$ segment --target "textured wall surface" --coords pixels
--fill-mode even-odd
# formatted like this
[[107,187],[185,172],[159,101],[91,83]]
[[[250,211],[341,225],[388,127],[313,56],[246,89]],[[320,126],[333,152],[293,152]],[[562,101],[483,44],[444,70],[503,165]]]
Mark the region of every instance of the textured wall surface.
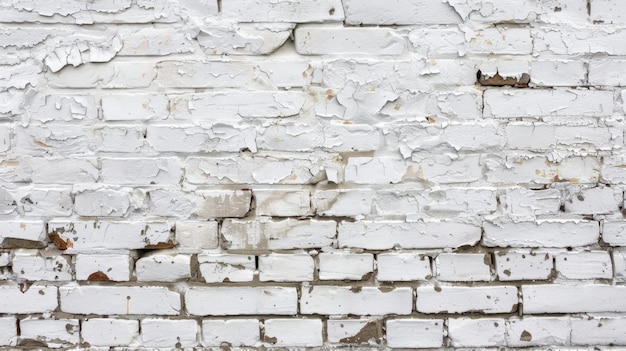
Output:
[[626,166],[624,131],[626,68],[626,1],[617,0],[1,0],[0,15],[0,346],[94,349],[226,347],[406,348],[529,347],[591,348],[597,345],[626,345],[626,224],[623,213]]

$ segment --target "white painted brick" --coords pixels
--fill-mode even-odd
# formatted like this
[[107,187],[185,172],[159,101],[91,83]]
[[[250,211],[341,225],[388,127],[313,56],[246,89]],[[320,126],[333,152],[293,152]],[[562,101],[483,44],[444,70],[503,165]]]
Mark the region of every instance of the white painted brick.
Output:
[[333,221],[320,221],[312,219],[301,220],[291,219],[287,219],[279,221],[272,221],[265,219],[258,221],[228,219],[223,221],[221,234],[227,242],[226,247],[231,250],[257,250],[268,249],[272,250],[283,249],[312,248],[328,247],[333,245],[335,241],[336,231],[336,223]]
[[48,224],[48,234],[59,249],[71,248],[75,250],[104,249],[141,249],[166,245],[171,241],[171,225],[165,222],[119,222],[85,221],[50,221]]
[[608,183],[613,184],[626,184],[626,167],[623,166],[626,164],[626,157],[620,153],[616,153],[615,155],[609,156],[604,157],[603,161],[600,167],[601,178]]
[[434,125],[430,123],[402,125],[397,126],[398,139],[402,153],[407,155],[409,151],[424,150],[431,150],[436,147],[451,148],[457,151],[480,151],[492,148],[501,148],[504,144],[504,138],[498,130],[498,125],[493,123],[493,120],[479,124],[475,122],[471,123],[458,124]]
[[16,318],[12,316],[7,317],[0,317],[0,345],[6,346],[10,346],[15,345],[16,341],[17,333],[17,329]]
[[13,191],[10,191],[16,204],[15,209],[19,214],[29,216],[39,216],[43,217],[54,216],[64,217],[72,214],[72,200],[69,187],[56,186],[43,188],[37,187],[28,187],[18,188]]
[[446,216],[452,216],[458,214],[470,213],[475,214],[487,214],[495,211],[497,206],[496,195],[494,189],[458,188],[440,188],[435,190],[425,190],[381,191],[377,192],[376,205],[377,213],[383,215],[400,215],[404,214],[418,217],[424,214],[435,217]]
[[[409,94],[405,93],[396,99],[385,104],[381,111],[382,114],[389,116],[395,119],[404,120],[408,118],[423,117],[428,120],[438,121],[434,116],[443,119],[475,120],[482,117],[482,92],[480,95],[476,90],[459,89],[455,90],[449,87],[444,91],[439,91],[427,94],[418,92]],[[442,72],[434,71],[433,74],[438,74]],[[423,89],[428,90],[433,89],[424,87]],[[444,65],[448,60],[443,60]],[[433,62],[438,62],[441,60],[436,60]]]
[[176,190],[162,189],[155,189],[148,192],[149,200],[148,206],[152,215],[156,216],[175,217],[183,219],[194,215],[201,206],[202,200],[200,196],[194,193]]
[[[238,87],[242,87],[252,82],[253,74],[251,65],[234,65],[224,62],[179,61],[162,61],[157,64],[158,76],[157,81],[161,86],[170,87],[212,87],[217,88]],[[170,105],[172,111],[177,110],[177,104]],[[214,79],[206,79],[211,76]]]
[[392,288],[389,292],[385,288],[365,287],[352,288],[333,286],[311,286],[303,288],[300,300],[300,313],[305,314],[340,314],[345,315],[349,314],[362,315],[410,314],[412,309],[412,292],[411,288],[402,287]]
[[219,151],[230,152],[237,152],[247,148],[254,152],[258,150],[255,143],[256,133],[256,129],[242,126],[234,126],[223,124],[218,124],[210,127],[202,127],[186,125],[177,126],[167,125],[152,125],[147,127],[146,132],[146,142],[155,150],[161,152],[184,152],[189,153]]
[[372,205],[375,192],[370,189],[334,189],[332,190],[320,190],[313,193],[312,201],[318,215],[323,216],[356,217],[368,215],[372,212]]
[[380,344],[382,339],[382,321],[374,319],[330,319],[326,321],[327,327],[327,340],[331,343],[354,344],[366,344],[373,345]]
[[256,212],[257,216],[275,216],[279,217],[304,216],[310,213],[311,209],[310,193],[308,190],[256,189],[253,192],[256,205]]
[[566,26],[533,28],[534,47],[533,54],[540,54],[572,55],[583,54],[595,54],[624,55],[626,52],[626,46],[621,45],[626,37],[626,31],[619,29],[614,29],[609,26],[604,27]]
[[540,60],[538,61],[530,61],[531,71],[531,83],[538,86],[563,86],[567,87],[585,85],[586,81],[587,69],[583,62],[571,60]]
[[383,27],[354,27],[311,25],[300,25],[295,30],[295,44],[296,50],[299,54],[308,55],[343,54],[364,54],[397,55],[403,54],[406,50],[406,39],[391,29]]
[[4,182],[30,182],[32,179],[32,165],[30,160],[7,159],[0,161],[0,179]]
[[207,346],[219,346],[224,343],[232,345],[233,347],[246,346],[257,346],[260,342],[260,330],[259,321],[255,319],[246,319],[214,320],[204,319],[202,322],[202,332],[203,344]]
[[626,67],[626,61],[620,60],[613,60],[609,61],[593,61],[589,62],[589,84],[599,86],[626,86],[626,76],[622,72]]
[[421,155],[413,155],[412,159],[413,163],[407,171],[406,180],[420,180],[437,184],[468,183],[480,180],[483,176],[483,167],[480,160],[481,156],[477,154],[441,155]]
[[124,217],[127,213],[130,206],[130,200],[127,192],[107,189],[101,189],[103,190],[86,191],[82,191],[74,195],[74,209],[76,213],[81,216]]
[[60,305],[61,311],[74,314],[98,314],[102,315],[113,314],[124,315],[137,314],[178,315],[181,308],[180,295],[164,287],[139,287],[117,286],[90,286],[66,285],[60,287]]
[[[185,294],[186,308],[187,312],[193,315],[214,315],[218,316],[227,315],[251,315],[260,314],[283,315],[293,315],[297,313],[298,298],[296,289],[288,287],[244,287],[194,287],[189,289]],[[208,305],[206,301],[213,301]]]
[[35,284],[32,285],[26,289],[17,285],[12,284],[10,285],[4,285],[0,287],[0,309],[5,313],[25,314],[30,313],[42,313],[54,311],[58,307],[57,296],[57,287]]
[[430,279],[432,276],[430,261],[429,257],[422,254],[411,252],[401,252],[399,253],[384,253],[378,254],[376,258],[377,272],[377,280],[382,281],[402,281],[425,280]]
[[0,222],[3,229],[0,237],[5,241],[8,239],[16,239],[32,241],[45,241],[44,223],[40,221],[27,220],[29,221],[4,221]]
[[488,28],[471,33],[468,40],[468,33],[466,33],[467,47],[469,53],[474,54],[498,54],[521,55],[532,53],[533,45],[530,29],[521,27],[510,27],[500,26],[496,28]]
[[168,102],[166,96],[158,94],[114,94],[102,96],[101,102],[102,106],[102,116],[105,121],[149,120],[158,119],[163,119],[167,118]]
[[500,281],[533,280],[546,280],[551,276],[553,267],[553,255],[546,252],[517,251],[496,252],[495,256],[495,262],[496,272]]
[[32,318],[20,319],[20,336],[21,340],[28,339],[42,342],[52,348],[66,347],[76,345],[80,342],[79,319],[61,319],[55,320]]
[[386,4],[364,0],[346,0],[343,2],[345,9],[346,23],[351,24],[375,24],[379,25],[404,24],[455,24],[460,22],[459,16],[454,12],[452,8],[443,3],[426,1],[394,0]]
[[[305,102],[305,95],[296,91],[280,91],[276,92],[240,92],[232,93],[228,92],[200,93],[192,95],[182,95],[170,96],[170,116],[175,119],[194,120],[211,118],[211,120],[226,121],[235,121],[245,118],[273,118],[293,116],[300,112]],[[199,66],[197,67],[184,67],[193,76],[170,77],[167,84],[176,84],[182,86],[193,86],[204,87],[210,82],[216,85],[225,86],[245,86],[252,83],[252,67],[246,73],[248,77],[239,79],[241,81],[231,83],[227,80],[222,83],[211,76],[202,76],[203,72],[217,71],[218,78],[224,75],[230,79],[236,79],[243,72],[233,72],[219,73],[219,70],[211,66]]]
[[372,126],[360,124],[332,124],[324,126],[323,131],[324,135],[323,142],[323,148],[337,152],[362,151],[374,151],[379,149],[382,137],[379,130]]
[[197,215],[204,218],[229,217],[244,217],[250,209],[251,200],[252,194],[250,190],[203,190],[195,192],[203,197],[203,201],[197,210]]
[[611,150],[615,148],[619,148],[622,143],[623,137],[623,131],[615,128],[597,127],[592,125],[586,126],[564,126],[536,123],[521,122],[509,124],[506,129],[508,136],[508,144],[511,148],[518,149],[543,150],[551,150],[558,146],[564,147],[570,149],[577,149],[582,148],[594,150]]
[[567,279],[611,279],[613,276],[612,262],[609,253],[604,251],[583,251],[581,252],[567,252],[561,253],[555,256],[555,263],[556,271],[563,277]]
[[343,251],[335,251],[331,252],[326,252],[318,254],[319,262],[319,280],[362,280],[372,273],[374,268],[374,256],[368,253],[362,254],[355,254]]
[[617,281],[622,281],[626,280],[626,251],[622,248],[617,248],[612,251],[612,258],[614,273],[614,279]]
[[[207,54],[219,55],[223,54],[236,55],[262,55],[269,54],[277,50],[289,37],[296,24],[288,23],[239,23],[227,22],[223,23],[215,22],[209,22],[206,26],[201,26],[197,37],[197,41]],[[295,71],[290,66],[287,71]]]
[[204,249],[213,249],[219,247],[218,230],[218,222],[214,221],[176,221],[175,231],[176,241],[179,246],[179,250],[192,252]]
[[478,311],[483,314],[504,313],[511,313],[517,310],[518,305],[517,288],[513,286],[497,286],[475,287],[447,286],[438,287],[428,286],[421,286],[417,288],[417,300],[416,307],[418,312],[427,313],[457,313],[474,312]]
[[26,127],[18,126],[14,127],[14,149],[20,153],[38,156],[45,156],[49,155],[60,156],[85,155],[93,154],[94,145],[92,141],[93,140],[92,131],[79,126],[57,125],[49,124],[45,126],[39,126],[31,125]]
[[[501,118],[530,117],[537,118],[545,116],[560,117],[602,117],[610,116],[613,111],[613,93],[609,91],[577,90],[517,90],[487,90],[484,94],[485,104],[484,117]],[[533,105],[527,102],[533,100]]]
[[129,281],[131,273],[131,259],[129,255],[125,254],[116,254],[111,252],[104,254],[77,254],[75,260],[75,272],[77,280],[90,280],[107,279],[113,281]]
[[387,341],[388,346],[394,348],[438,348],[443,346],[443,327],[444,321],[440,319],[429,319],[425,320],[415,319],[391,319],[386,321]]
[[565,212],[576,214],[605,214],[619,211],[619,207],[624,200],[623,196],[623,192],[621,189],[606,187],[598,187],[585,189],[581,189],[576,187],[572,187],[568,189],[569,194],[564,200],[564,204]]
[[320,124],[311,124],[290,123],[282,125],[271,125],[261,131],[258,136],[256,142],[258,148],[262,150],[285,151],[298,151],[302,152],[306,151],[310,152],[322,146],[324,142],[323,135],[323,130]]
[[350,157],[345,170],[345,181],[358,184],[379,184],[400,183],[407,170],[407,165],[403,160],[389,157]]
[[562,0],[547,2],[539,2],[532,0],[514,0],[506,4],[498,1],[490,0],[446,0],[445,2],[454,8],[463,19],[479,22],[490,23],[550,23],[575,22],[587,23],[587,9],[585,0],[578,0],[568,1]]
[[522,216],[527,215],[534,215],[555,214],[559,212],[561,201],[561,195],[559,191],[555,189],[536,190],[523,188],[510,188],[505,190],[505,192],[501,200],[506,206],[506,211],[513,214]]
[[454,58],[464,56],[467,52],[467,46],[463,32],[458,28],[419,28],[411,30],[408,37],[413,46],[413,50],[424,57],[431,58]]
[[507,321],[507,344],[512,347],[541,346],[561,346],[569,345],[571,331],[570,320],[568,317],[537,317],[525,316],[523,319],[511,318]]
[[157,73],[153,64],[149,62],[110,62],[108,63],[94,63],[84,64],[78,67],[68,67],[54,74],[50,72],[46,75],[49,81],[50,87],[61,88],[94,88],[98,87],[106,89],[117,88],[139,88],[148,87],[156,77]]
[[3,252],[1,253],[0,254],[0,267],[5,267],[11,265],[11,254],[8,252]]
[[180,163],[177,158],[126,158],[122,159],[104,158],[101,161],[101,178],[102,182],[110,184],[147,185],[163,184],[164,185],[178,185],[182,177],[182,172]]
[[489,347],[505,345],[505,319],[487,318],[476,319],[466,318],[448,319],[448,336],[453,347]]
[[12,262],[13,272],[18,279],[36,281],[40,280],[53,281],[65,281],[72,280],[72,267],[68,256],[59,255],[59,252],[52,252],[33,250],[25,250],[24,249],[14,251]]
[[170,28],[151,28],[141,28],[130,30],[122,30],[120,34],[123,44],[123,46],[119,52],[120,56],[163,56],[171,54],[193,52],[194,46],[192,42],[191,33],[187,33],[183,30]]
[[98,116],[98,107],[101,101],[93,95],[61,95],[55,94],[49,95],[43,94],[39,94],[34,97],[32,102],[28,107],[25,113],[30,120],[43,122],[54,121],[66,121],[81,120],[85,119],[90,120],[95,120]]
[[151,318],[146,318],[141,321],[141,339],[144,347],[171,348],[192,347],[197,346],[198,321],[193,320],[171,320]]
[[138,281],[150,281],[171,282],[190,278],[190,269],[191,256],[187,255],[177,254],[173,252],[165,250],[166,251],[154,251],[147,255],[137,260],[135,269]]
[[437,279],[444,281],[487,281],[491,280],[491,274],[490,270],[491,264],[491,258],[490,254],[473,254],[451,253],[441,253],[435,258],[436,274]]
[[[272,346],[281,347],[289,346],[294,347],[318,347],[323,345],[323,340],[322,331],[323,323],[321,319],[266,319],[264,323],[265,331],[264,341]],[[298,330],[298,333],[294,333],[293,330]]]
[[605,312],[623,312],[626,308],[626,304],[624,298],[626,295],[626,289],[622,286],[594,285],[580,284],[575,286],[567,285],[554,284],[550,285],[523,285],[522,289],[524,313],[534,314],[553,313]]
[[88,183],[95,183],[98,179],[98,174],[97,161],[93,159],[43,158],[33,158],[29,160],[32,170],[31,178],[34,183],[63,184]]
[[256,268],[255,263],[255,257],[247,255],[217,254],[198,254],[199,269],[203,279],[208,283],[233,282],[248,282],[253,280]]
[[144,144],[144,131],[142,127],[134,126],[121,126],[117,127],[99,127],[94,130],[96,147],[97,151],[108,152],[122,152],[126,153],[133,152],[139,152]]
[[508,156],[504,163],[492,164],[487,165],[487,181],[492,183],[523,184],[549,184],[556,181],[567,181],[573,183],[597,183],[599,178],[599,172],[601,167],[597,159],[593,157],[568,157],[556,162],[546,157],[538,156]]
[[307,253],[290,253],[286,254],[276,253],[272,253],[268,255],[259,256],[258,267],[260,273],[259,278],[260,281],[275,281],[279,282],[286,281],[312,281],[314,276],[314,259]]
[[486,222],[483,227],[484,231],[483,243],[487,246],[506,247],[573,247],[590,245],[596,243],[599,238],[599,223],[594,221],[542,220],[535,222],[503,223],[499,225]]
[[626,18],[623,14],[624,9],[624,5],[621,1],[611,0],[595,0],[590,3],[590,16],[591,20],[595,22],[599,22],[605,24],[622,24],[626,23]]
[[244,0],[235,0],[224,4],[222,10],[222,16],[229,19],[233,19],[243,22],[322,22],[343,21],[344,15],[342,4],[340,0],[303,0],[284,2],[277,2],[262,0],[255,0],[252,2]]
[[607,345],[611,346],[616,345],[622,345],[626,343],[626,335],[622,332],[626,326],[626,319],[617,317],[619,318],[574,319],[571,320],[572,333],[571,334],[571,343],[574,345],[591,345],[595,346],[602,345]]
[[481,228],[473,225],[461,223],[437,221],[425,222],[377,221],[361,221],[359,222],[341,222],[338,227],[338,242],[340,249],[345,247],[378,250],[390,249],[397,246],[404,249],[433,248],[449,247],[454,248],[466,245],[474,245],[481,237]]
[[127,320],[103,318],[93,318],[82,321],[81,334],[83,340],[92,346],[126,346],[137,345],[139,341],[139,321],[135,320]]

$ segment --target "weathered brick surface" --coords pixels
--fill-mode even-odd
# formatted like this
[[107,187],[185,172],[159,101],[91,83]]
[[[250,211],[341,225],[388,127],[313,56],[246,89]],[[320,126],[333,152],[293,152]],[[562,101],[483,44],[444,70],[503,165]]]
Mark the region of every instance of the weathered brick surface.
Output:
[[626,186],[626,4],[621,0],[137,0],[98,1],[0,0],[0,347],[15,349],[137,350],[158,349],[246,349],[332,350],[550,348],[626,347],[626,226],[624,206]]

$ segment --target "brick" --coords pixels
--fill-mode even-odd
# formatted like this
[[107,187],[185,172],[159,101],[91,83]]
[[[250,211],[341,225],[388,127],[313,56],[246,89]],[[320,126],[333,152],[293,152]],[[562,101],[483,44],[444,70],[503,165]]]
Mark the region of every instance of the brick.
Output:
[[443,320],[439,319],[430,319],[426,320],[414,319],[391,319],[386,321],[387,341],[388,346],[394,348],[438,348],[443,346]]
[[49,221],[48,226],[48,235],[58,248],[63,249],[70,248],[77,251],[95,249],[143,249],[152,247],[171,246],[171,226],[166,222],[120,222],[76,221]]
[[443,188],[435,190],[423,190],[381,191],[377,192],[376,201],[376,210],[378,214],[387,215],[399,215],[404,214],[418,217],[424,214],[435,217],[439,217],[443,215],[450,216],[467,213],[480,214],[487,214],[496,210],[497,204],[495,191],[491,189],[461,188]]
[[522,122],[509,124],[506,129],[508,136],[508,144],[511,148],[518,149],[543,150],[551,150],[558,146],[567,148],[584,147],[593,150],[611,150],[619,147],[623,138],[623,132],[617,129],[611,128],[592,126],[578,126],[558,125]]
[[58,307],[57,296],[57,287],[44,285],[34,284],[27,289],[23,288],[18,285],[10,284],[12,285],[4,285],[0,287],[0,310],[4,313],[16,314],[39,313],[45,313],[54,311]]
[[180,295],[164,287],[136,287],[114,286],[90,286],[66,285],[60,287],[60,305],[61,311],[74,314],[125,315],[155,314],[160,315],[178,315],[181,308]]
[[594,184],[598,182],[601,167],[597,159],[592,157],[576,157],[576,156],[565,158],[556,162],[545,157],[539,156],[531,156],[529,157],[516,155],[507,157],[506,161],[487,165],[487,181],[491,183],[528,184],[548,184],[558,181],[564,181],[572,183],[589,184]]
[[472,319],[468,318],[455,318],[448,320],[448,336],[451,341],[452,346],[457,347],[489,347],[505,345],[505,338],[506,334],[505,327],[505,319],[489,318]]
[[427,255],[411,252],[401,252],[397,253],[381,253],[376,256],[377,275],[376,278],[380,281],[403,281],[426,280],[432,278],[430,259]]
[[224,18],[230,19],[234,19],[241,22],[333,22],[342,22],[344,15],[342,4],[340,0],[302,0],[291,2],[275,2],[264,0],[256,0],[252,3],[244,0],[236,0],[224,5],[221,14]]
[[349,125],[339,124],[330,124],[323,127],[323,148],[332,151],[339,152],[362,151],[373,151],[378,150],[382,142],[382,138],[379,130],[372,126],[361,124],[353,124]]
[[601,179],[606,182],[612,184],[626,184],[626,169],[624,165],[626,162],[625,156],[621,153],[616,153],[611,156],[604,157],[603,162],[600,166]]
[[141,339],[144,347],[170,348],[191,347],[197,346],[198,321],[192,320],[171,320],[152,318],[141,319]]
[[165,95],[157,94],[138,94],[109,94],[102,96],[101,100],[102,110],[102,116],[105,121],[156,120],[165,119],[169,115],[165,112],[168,110],[169,102]]
[[437,279],[441,281],[487,281],[491,280],[491,274],[490,270],[491,264],[491,254],[472,254],[450,253],[441,253],[435,258],[436,274]]
[[[427,121],[429,116],[433,121],[438,121],[431,116],[439,116],[440,119],[469,120],[474,120],[482,118],[482,94],[478,95],[476,91],[461,88],[456,90],[439,91],[427,94],[418,92],[401,94],[398,98],[385,104],[381,110],[381,113],[394,119],[399,120],[406,120],[407,118],[424,117]],[[459,85],[464,85],[469,82],[469,78],[460,82]],[[433,81],[432,85],[438,85],[439,82]],[[424,90],[430,90],[433,88],[423,87]],[[455,69],[457,70],[466,68],[463,66]],[[449,60],[442,59],[444,63]],[[421,43],[423,38],[419,38]],[[438,74],[441,72],[432,72]]]
[[388,292],[385,288],[365,287],[359,287],[353,288],[333,286],[312,286],[307,289],[303,288],[300,303],[300,313],[305,314],[340,314],[345,315],[350,314],[363,315],[410,314],[412,309],[412,289],[403,287],[393,288]]
[[469,20],[481,23],[554,23],[571,22],[575,23],[579,22],[583,23],[587,23],[587,7],[584,0],[566,1],[560,0],[547,3],[530,0],[516,0],[508,4],[504,4],[498,1],[490,0],[446,0],[445,2],[452,6],[465,21]]
[[517,310],[518,306],[517,288],[513,286],[459,287],[461,286],[444,286],[440,287],[424,286],[417,287],[417,300],[416,307],[418,312],[427,313],[455,313],[478,312],[483,314],[504,313],[511,313]]
[[[322,327],[323,323],[321,319],[293,319],[266,319],[264,323],[265,332],[264,341],[272,346],[311,347],[318,347],[323,345]],[[299,333],[293,333],[294,330],[299,330]]]
[[[523,117],[538,118],[543,116],[548,117],[597,117],[610,116],[613,111],[613,93],[609,91],[574,90],[557,89],[559,90],[489,90],[484,93],[485,105],[484,116],[490,118],[510,118]],[[528,104],[527,101],[533,101],[533,104]]]
[[282,125],[271,125],[263,129],[256,139],[257,145],[260,150],[285,151],[298,151],[302,152],[306,151],[310,152],[316,149],[321,148],[324,142],[322,125],[318,124],[311,124],[290,123]]
[[546,280],[550,278],[554,267],[552,254],[546,252],[534,251],[524,251],[517,250],[513,251],[499,251],[495,253],[495,266],[498,280],[503,281],[530,280]]
[[257,216],[275,216],[280,217],[301,216],[305,216],[311,212],[311,206],[310,193],[308,190],[268,189],[255,189],[253,192],[256,205],[256,212]]
[[358,222],[341,222],[338,227],[338,243],[340,248],[360,248],[374,250],[390,249],[397,246],[404,249],[437,248],[449,247],[454,248],[466,245],[473,245],[480,239],[481,233],[480,227],[468,224],[442,221],[422,222],[379,221],[362,221]]
[[483,227],[484,231],[483,243],[487,246],[492,247],[575,247],[591,245],[596,243],[599,238],[599,222],[591,221],[545,220],[540,220],[536,222],[526,222],[494,224],[486,222]]
[[624,281],[626,277],[626,251],[622,248],[617,248],[612,251],[612,258],[614,274],[614,281]]
[[155,216],[174,217],[184,219],[194,216],[201,207],[203,201],[201,197],[195,193],[179,191],[180,190],[159,189],[149,190],[148,206],[150,213]]
[[250,209],[252,194],[250,190],[203,190],[195,192],[202,196],[203,200],[197,211],[197,216],[205,218],[232,217],[245,217]]
[[38,156],[45,156],[49,155],[60,156],[77,156],[93,154],[93,145],[90,141],[93,137],[93,132],[85,128],[78,126],[56,125],[48,124],[45,126],[39,126],[31,125],[26,127],[18,126],[14,127],[14,149],[22,154]]
[[572,345],[607,345],[611,346],[616,345],[622,345],[626,343],[626,338],[622,331],[626,324],[626,320],[618,317],[619,318],[574,319],[571,320],[571,326],[572,330],[571,337],[571,341]]
[[130,200],[127,192],[114,190],[102,189],[103,190],[85,191],[75,193],[74,198],[74,209],[76,213],[81,216],[116,217],[122,217],[126,215],[130,206]]
[[332,252],[323,252],[318,255],[319,263],[318,267],[320,280],[363,280],[373,273],[374,265],[374,256],[371,254],[355,254],[343,251],[334,251]]
[[[197,37],[198,42],[207,54],[219,55],[223,54],[236,55],[265,55],[274,52],[284,44],[296,25],[292,23],[236,23],[236,25],[227,22],[220,25],[216,23],[201,27]],[[291,66],[287,71],[293,71]]]
[[204,319],[202,322],[202,334],[203,344],[207,346],[219,346],[226,342],[234,347],[243,346],[253,346],[260,343],[260,328],[259,321],[255,319],[244,319],[216,320]]
[[626,69],[626,61],[620,60],[612,60],[610,61],[593,61],[589,62],[589,84],[597,86],[626,86],[626,76],[620,70]]
[[370,189],[342,189],[338,190],[320,190],[313,192],[312,201],[313,206],[316,210],[317,215],[322,216],[355,217],[366,216],[372,212],[372,206],[375,192]]
[[406,39],[399,35],[394,30],[383,27],[348,27],[329,25],[312,25],[300,25],[295,30],[295,42],[296,50],[299,54],[306,55],[351,54],[401,55],[406,51]]
[[[295,288],[281,287],[247,287],[195,287],[191,288],[185,293],[186,309],[189,314],[205,316],[208,315],[218,316],[229,315],[254,315],[258,314],[279,315],[292,315],[297,313],[297,292]],[[206,301],[214,301],[210,304],[206,304]]]
[[255,273],[256,265],[254,256],[244,255],[220,254],[199,254],[197,257],[199,265],[199,270],[201,275],[205,282],[209,283],[232,282],[249,282],[253,280]]
[[101,253],[93,254],[77,254],[75,260],[75,268],[76,280],[99,280],[122,281],[129,281],[132,272],[131,265],[131,257],[127,254],[120,254],[111,252],[105,254]]
[[31,178],[33,183],[60,184],[91,183],[95,183],[98,179],[98,172],[97,163],[95,159],[46,158],[32,158],[29,162],[32,168]]
[[177,158],[126,158],[122,159],[104,158],[101,161],[101,181],[110,184],[133,185],[178,185],[182,177],[182,171],[180,163]]
[[344,2],[346,23],[351,24],[400,25],[423,24],[456,24],[460,22],[460,19],[453,9],[443,3],[424,1],[395,0],[385,5],[381,3],[373,2],[365,0],[348,0]]
[[37,242],[46,242],[45,237],[44,224],[42,221],[32,220],[24,220],[20,221],[4,221],[0,222],[3,229],[2,233],[0,237],[3,241],[3,246],[5,246],[13,239]]
[[51,251],[25,250],[14,250],[12,262],[13,271],[16,278],[32,281],[46,280],[47,281],[69,281],[73,278],[71,261],[68,256],[61,255],[57,252]]
[[569,344],[572,329],[569,317],[539,317],[525,316],[523,319],[511,318],[507,321],[507,344],[512,347],[539,346],[555,346],[560,345],[564,346]]
[[52,320],[48,319],[26,318],[19,321],[20,329],[20,338],[22,343],[27,340],[35,340],[43,343],[52,348],[57,348],[73,346],[77,345],[80,341],[79,323],[79,319],[56,319]]
[[202,127],[190,125],[170,126],[172,125],[151,125],[146,128],[146,141],[155,151],[164,152],[181,152],[188,153],[224,151],[225,152],[237,152],[247,148],[254,152],[258,151],[255,143],[256,133],[256,129],[243,126],[220,124],[209,127]]
[[427,58],[454,58],[464,56],[467,52],[467,46],[463,32],[457,28],[418,28],[411,30],[408,37],[413,47],[414,51]]
[[34,97],[32,102],[27,108],[25,112],[29,120],[42,122],[55,121],[66,121],[95,120],[98,116],[98,108],[101,101],[96,96],[90,95],[44,94],[39,94]]
[[598,54],[615,55],[623,55],[626,51],[626,46],[620,45],[626,36],[626,31],[619,29],[615,30],[606,26],[605,28],[599,27],[593,27],[593,31],[590,27],[580,26],[578,27],[568,26],[533,28],[534,46],[533,54],[548,55],[554,54],[559,55]]
[[139,152],[142,148],[145,142],[144,137],[144,131],[142,127],[134,126],[121,126],[119,127],[99,127],[94,130],[96,146],[96,151],[107,152],[121,152],[126,153]]
[[407,153],[409,151],[430,150],[437,147],[441,148],[452,149],[456,151],[483,151],[487,149],[501,148],[504,144],[504,139],[498,129],[498,125],[491,122],[494,121],[489,121],[478,124],[477,122],[461,124],[457,123],[444,125],[440,127],[430,123],[403,125],[396,126],[400,146],[402,154]]
[[407,171],[407,165],[403,160],[389,157],[379,157],[375,158],[369,157],[350,157],[345,170],[345,181],[350,183],[361,184],[391,184],[400,182]]
[[472,54],[493,54],[524,55],[532,53],[533,49],[533,45],[530,28],[499,26],[498,28],[487,28],[482,30],[478,30],[473,33],[468,40],[468,52]]
[[187,255],[177,254],[171,251],[165,250],[161,251],[154,251],[138,259],[135,265],[135,270],[138,281],[149,281],[170,282],[189,279],[191,275],[191,256]]
[[267,250],[309,248],[319,248],[332,246],[335,241],[336,231],[336,223],[333,221],[320,221],[312,219],[301,220],[289,219],[277,221],[272,221],[264,219],[257,221],[228,219],[223,221],[221,233],[226,241],[226,247],[230,250]]
[[94,63],[84,64],[78,67],[68,67],[56,73],[48,72],[47,76],[50,86],[56,88],[101,88],[105,89],[126,88],[144,88],[150,86],[152,82],[157,76],[157,72],[153,64],[149,62],[111,62],[107,63]]
[[214,221],[177,221],[175,228],[175,237],[181,251],[198,252],[203,249],[213,249],[219,247],[218,230],[218,222]]
[[120,34],[123,46],[119,52],[119,56],[164,56],[172,54],[193,52],[194,48],[190,34],[180,29],[164,28],[139,28],[132,30],[122,30]]
[[412,157],[413,164],[408,168],[407,173],[406,180],[411,180],[424,181],[436,184],[440,184],[469,183],[477,181],[483,178],[483,166],[481,163],[481,155],[477,154],[462,154],[452,157],[449,155],[431,155],[417,154]]
[[622,303],[626,294],[626,289],[621,286],[614,286],[591,284],[582,284],[574,286],[555,284],[550,285],[526,285],[522,286],[524,313],[534,314],[555,313],[605,312],[623,312],[626,308],[626,304]]
[[528,215],[534,216],[538,215],[555,214],[559,212],[561,201],[561,194],[559,190],[553,189],[538,190],[522,188],[508,188],[500,199],[505,204],[507,212],[512,214],[521,216]]
[[584,251],[580,252],[569,252],[561,253],[555,256],[555,265],[557,273],[565,279],[611,279],[613,276],[612,261],[609,253],[604,251],[591,251],[587,252]]
[[126,320],[103,318],[93,318],[82,321],[81,334],[83,340],[93,346],[124,346],[137,345],[139,334],[139,321],[135,320]]
[[258,257],[259,280],[263,282],[266,281],[275,281],[279,282],[288,281],[312,281],[314,277],[314,259],[307,253],[290,253],[286,254],[276,253],[272,253]]
[[531,73],[531,79],[533,84],[539,86],[551,87],[554,86],[562,87],[581,86],[586,84],[587,69],[583,62],[571,60],[539,60],[539,61],[530,61]]
[[327,329],[327,341],[331,343],[354,344],[365,344],[372,345],[381,343],[383,336],[382,325],[382,321],[378,319],[371,319],[330,319],[326,321]]
[[12,316],[6,317],[0,317],[0,345],[7,346],[12,346],[16,344],[17,332],[17,327],[16,318]]
[[623,15],[624,4],[622,2],[613,0],[594,0],[590,5],[590,18],[594,23],[613,24],[622,24],[626,23],[626,19]]

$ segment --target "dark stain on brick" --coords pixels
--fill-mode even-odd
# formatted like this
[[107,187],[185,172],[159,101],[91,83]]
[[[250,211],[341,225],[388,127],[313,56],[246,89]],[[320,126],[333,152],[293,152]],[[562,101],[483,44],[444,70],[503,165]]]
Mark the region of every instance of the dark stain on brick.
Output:
[[59,249],[64,250],[73,246],[72,242],[68,237],[67,241],[60,237],[60,236],[57,232],[53,232],[47,235],[50,239]]
[[482,86],[510,86],[514,87],[523,88],[527,87],[530,81],[530,77],[527,73],[523,73],[520,78],[514,77],[502,77],[498,72],[493,76],[489,76],[484,74],[479,70],[477,73],[477,79],[478,83]]
[[531,341],[532,339],[532,335],[528,331],[524,330],[521,335],[520,337],[520,341]]
[[276,344],[277,342],[277,338],[275,337],[270,337],[266,335],[264,337],[264,341],[271,344]]
[[38,241],[34,241],[22,239],[12,238],[5,238],[2,242],[2,248],[11,249],[16,249],[20,248],[27,249],[41,249],[46,247],[45,243]]
[[104,273],[100,271],[98,271],[89,275],[88,278],[89,281],[110,281],[110,278]]
[[377,321],[373,321],[367,323],[358,333],[353,336],[348,337],[340,339],[340,343],[357,344],[366,343],[373,338],[378,345],[383,337],[382,332],[381,324]]
[[174,243],[170,240],[167,242],[160,242],[156,244],[147,245],[143,248],[148,249],[169,249],[174,247]]

